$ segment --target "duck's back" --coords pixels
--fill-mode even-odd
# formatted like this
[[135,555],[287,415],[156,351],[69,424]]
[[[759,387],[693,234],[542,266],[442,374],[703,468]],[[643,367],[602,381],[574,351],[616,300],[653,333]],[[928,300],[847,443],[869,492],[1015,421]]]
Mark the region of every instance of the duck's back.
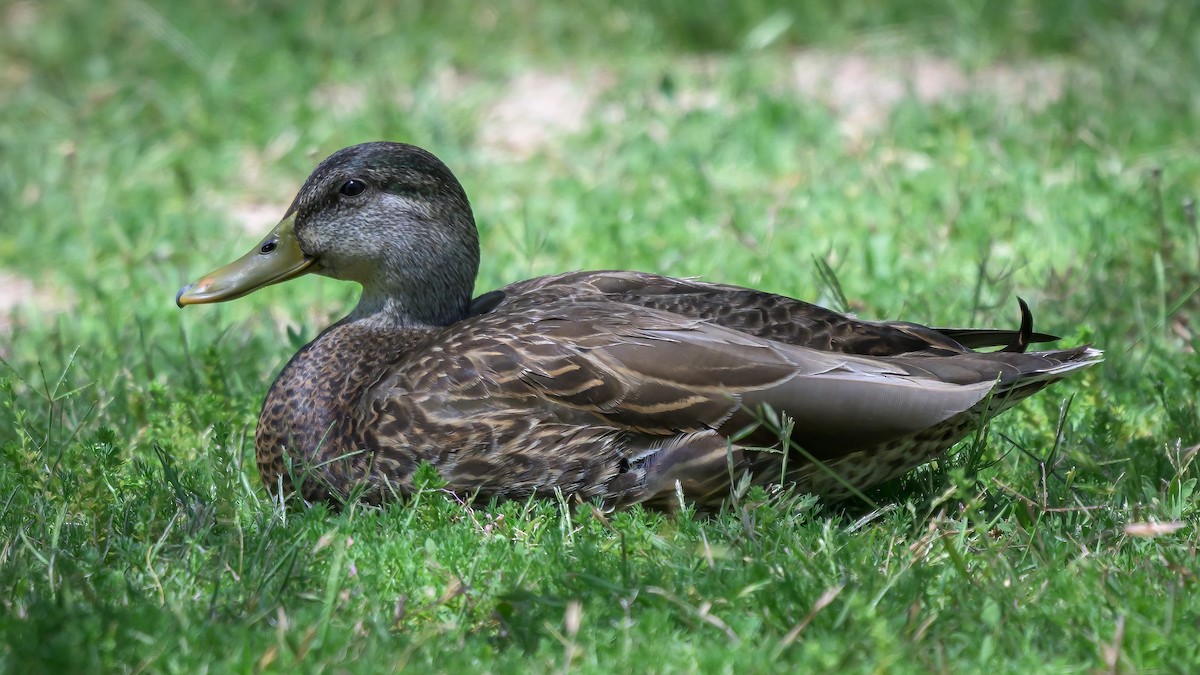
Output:
[[[548,293],[557,298],[585,300],[599,297],[616,303],[665,311],[692,319],[699,319],[769,340],[821,350],[868,356],[891,356],[921,352],[944,355],[967,353],[973,348],[1010,345],[1019,337],[1019,331],[990,329],[935,329],[907,322],[880,322],[861,320],[801,300],[753,289],[636,272],[606,270],[564,273],[518,282],[476,298],[472,305],[472,314],[480,314],[518,305],[524,306],[543,301]],[[1058,339],[1049,335],[1031,333],[1026,336],[1032,343]]]

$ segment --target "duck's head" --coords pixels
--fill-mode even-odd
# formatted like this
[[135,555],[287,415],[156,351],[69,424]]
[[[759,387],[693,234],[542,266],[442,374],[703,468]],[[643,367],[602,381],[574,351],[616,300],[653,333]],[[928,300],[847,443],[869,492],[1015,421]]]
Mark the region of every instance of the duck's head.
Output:
[[350,318],[376,321],[397,326],[445,326],[466,316],[479,263],[478,235],[465,192],[448,168],[432,154],[414,146],[386,141],[351,146],[328,157],[311,173],[281,221],[261,242],[241,258],[180,289],[176,299],[179,306],[218,302],[238,298],[266,286],[310,273],[359,282],[363,287],[362,298]]

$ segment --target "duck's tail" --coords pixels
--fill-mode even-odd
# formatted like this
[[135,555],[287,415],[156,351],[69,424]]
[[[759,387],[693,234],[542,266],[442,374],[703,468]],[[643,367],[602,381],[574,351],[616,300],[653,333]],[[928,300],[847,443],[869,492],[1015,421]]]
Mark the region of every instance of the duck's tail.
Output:
[[1019,330],[967,328],[935,328],[934,330],[956,341],[963,346],[972,349],[1003,346],[1002,351],[1021,353],[1025,352],[1030,344],[1050,342],[1060,340],[1059,336],[1034,332],[1032,314],[1027,304],[1021,297],[1016,298],[1020,307],[1021,321]]
[[1103,351],[1084,344],[1075,348],[1032,353],[1021,355],[1027,359],[1032,358],[1041,362],[1027,362],[1018,374],[1009,376],[1002,375],[992,397],[993,401],[988,408],[988,414],[993,415],[1008,409],[1021,400],[1034,394],[1049,385],[1065,378],[1076,372],[1093,366],[1104,361]]

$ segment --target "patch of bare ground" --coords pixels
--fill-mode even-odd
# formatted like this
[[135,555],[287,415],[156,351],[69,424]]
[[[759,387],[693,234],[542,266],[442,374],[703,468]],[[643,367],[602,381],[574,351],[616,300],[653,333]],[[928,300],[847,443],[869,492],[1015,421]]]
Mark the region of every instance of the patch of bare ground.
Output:
[[581,131],[585,126],[600,94],[614,82],[611,75],[602,71],[566,72],[555,73],[531,69],[515,76],[504,87],[504,93],[488,107],[482,119],[479,138],[480,146],[488,154],[517,159],[524,159],[553,144],[562,137]]
[[[34,2],[22,0],[10,4],[0,12],[0,40],[7,40],[6,35],[29,35],[35,32],[40,21],[37,7]],[[17,88],[28,82],[33,75],[33,67],[28,61],[17,56],[19,51],[15,51],[11,54],[5,54],[5,58],[0,58],[0,91]]]
[[230,206],[226,211],[232,223],[236,226],[238,231],[247,235],[246,242],[247,248],[254,243],[253,238],[266,236],[285,214],[288,207],[288,202],[262,201],[240,201]]
[[[827,106],[838,118],[838,126],[851,143],[883,130],[894,107],[909,99],[932,105],[976,94],[992,95],[998,104],[1018,109],[1038,110],[1061,98],[1069,72],[1063,63],[1048,61],[996,64],[971,71],[949,59],[927,54],[891,55],[810,50],[795,53],[780,66],[779,62],[763,64],[779,72],[771,86],[778,95],[791,93]],[[502,95],[487,106],[480,123],[480,148],[488,153],[522,160],[583,129],[590,121],[622,118],[620,111],[597,105],[601,95],[616,84],[616,73],[597,70],[551,71],[531,70],[513,76],[504,87]],[[653,109],[678,111],[709,110],[732,106],[718,83],[725,75],[720,57],[706,56],[689,60],[681,66],[684,82],[668,97],[656,93],[648,99]],[[457,91],[474,86],[469,76],[458,73],[442,78],[437,87],[439,99],[448,96],[439,90]]]
[[22,316],[27,312],[33,311],[44,316],[68,311],[74,303],[70,294],[65,290],[38,283],[31,279],[9,271],[0,270],[0,358],[7,358],[11,356],[8,346],[9,342],[6,338],[19,328],[23,321]]
[[295,131],[288,131],[277,137],[260,150],[248,149],[242,153],[237,174],[238,190],[231,203],[226,195],[228,191],[216,190],[208,196],[208,202],[215,204],[228,216],[236,231],[250,236],[246,243],[247,247],[254,243],[251,239],[264,237],[284,215],[293,196],[300,186],[299,180],[290,180],[271,168],[296,149],[299,136]]
[[314,88],[309,98],[312,106],[327,112],[335,119],[343,119],[362,112],[365,108],[368,101],[368,92],[366,86],[358,83],[335,82],[322,84]]
[[[464,101],[479,103],[478,147],[483,154],[495,160],[524,159],[554,146],[560,138],[585,129],[599,95],[615,81],[609,73],[597,70],[552,71],[532,69],[517,73],[501,83],[454,68],[443,68],[435,71],[415,90],[402,90],[395,94],[393,104],[400,109],[415,107],[422,96],[428,96],[435,105],[463,105]],[[338,82],[318,85],[310,95],[310,104],[325,111],[336,120],[362,113],[370,101],[370,91],[365,83]]]
[[928,105],[979,92],[993,95],[999,103],[1038,110],[1061,98],[1067,74],[1063,65],[1052,62],[1027,62],[1019,64],[997,64],[970,72],[949,59],[923,54],[887,57],[857,53],[838,53],[819,51],[807,51],[796,54],[792,61],[792,87],[802,96],[825,102],[838,116],[840,129],[849,137],[854,138],[882,129],[893,109],[909,97]]
[[13,324],[13,312],[35,296],[36,289],[32,281],[16,274],[0,271],[0,334],[7,334],[11,331]]
[[28,0],[19,0],[8,5],[3,11],[4,22],[9,29],[15,32],[33,30],[39,22],[38,9],[36,3]]

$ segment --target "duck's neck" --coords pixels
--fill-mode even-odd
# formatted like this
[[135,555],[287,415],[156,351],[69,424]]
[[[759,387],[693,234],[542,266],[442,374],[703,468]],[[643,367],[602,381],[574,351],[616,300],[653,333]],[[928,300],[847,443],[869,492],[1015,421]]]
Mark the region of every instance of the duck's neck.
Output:
[[437,293],[421,292],[427,289],[401,289],[364,285],[363,292],[356,307],[343,321],[382,330],[403,330],[443,328],[459,321],[467,316],[471,299],[470,290],[451,293]]

